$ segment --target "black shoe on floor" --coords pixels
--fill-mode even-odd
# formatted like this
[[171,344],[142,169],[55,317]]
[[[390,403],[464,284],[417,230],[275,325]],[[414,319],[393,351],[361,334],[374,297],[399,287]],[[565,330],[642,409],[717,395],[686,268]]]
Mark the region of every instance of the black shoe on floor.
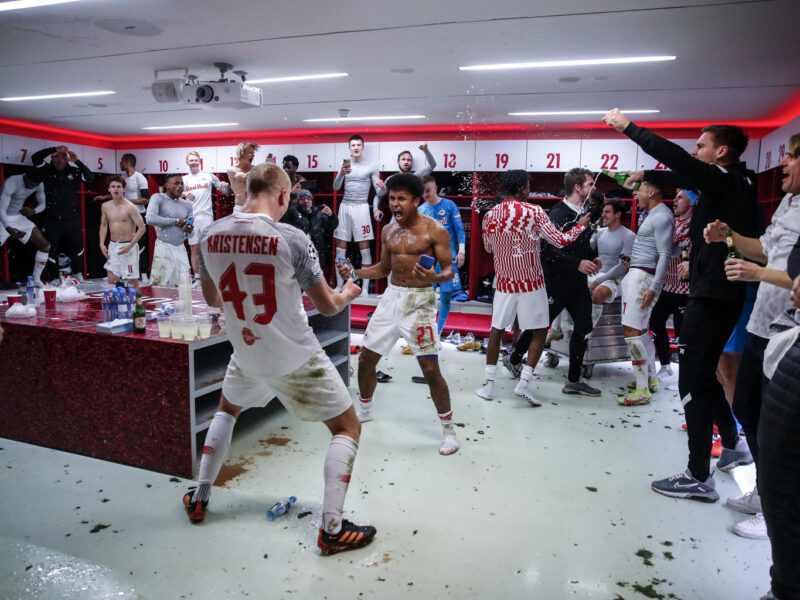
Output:
[[411,380],[415,383],[422,384],[428,383],[426,381],[426,379],[422,376],[412,376]]
[[376,375],[377,377],[377,381],[380,383],[384,383],[388,382],[392,380],[392,376],[385,373],[381,371],[377,371]]

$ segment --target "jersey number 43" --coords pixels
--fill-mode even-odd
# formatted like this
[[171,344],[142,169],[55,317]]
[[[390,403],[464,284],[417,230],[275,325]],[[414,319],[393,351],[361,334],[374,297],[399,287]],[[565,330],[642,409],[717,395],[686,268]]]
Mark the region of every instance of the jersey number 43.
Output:
[[[271,322],[277,310],[274,275],[275,271],[274,265],[259,263],[250,263],[243,270],[245,276],[256,276],[261,278],[262,288],[262,293],[253,294],[251,300],[256,307],[264,307],[263,311],[255,315],[253,321],[260,325],[266,325]],[[243,321],[245,320],[244,301],[249,294],[241,290],[235,264],[230,264],[221,277],[218,284],[223,302],[230,302],[234,308],[237,318]]]

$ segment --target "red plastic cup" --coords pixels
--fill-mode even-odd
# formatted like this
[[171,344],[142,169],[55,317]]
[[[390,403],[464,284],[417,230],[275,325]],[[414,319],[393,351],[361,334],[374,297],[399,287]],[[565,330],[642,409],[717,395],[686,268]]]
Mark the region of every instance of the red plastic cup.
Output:
[[21,296],[18,294],[9,294],[7,297],[9,307],[10,307],[17,303],[21,303]]
[[43,290],[44,297],[46,310],[56,310],[56,290]]

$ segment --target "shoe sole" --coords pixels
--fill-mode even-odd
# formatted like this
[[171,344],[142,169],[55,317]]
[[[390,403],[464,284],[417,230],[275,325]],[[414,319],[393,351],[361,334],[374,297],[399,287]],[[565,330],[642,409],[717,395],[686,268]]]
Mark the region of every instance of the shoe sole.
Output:
[[646,400],[631,402],[623,401],[618,400],[618,405],[623,406],[641,406],[650,404],[651,400],[650,399],[646,399]]
[[331,555],[339,552],[361,548],[371,543],[374,538],[374,534],[372,537],[362,539],[361,541],[354,544],[344,544],[333,546],[328,546],[323,543],[321,539],[321,533],[318,537],[318,547],[323,555]]
[[753,534],[743,531],[739,531],[734,527],[732,530],[733,533],[738,536],[743,538],[757,540],[768,540],[769,536],[765,534]]
[[475,391],[475,395],[480,398],[487,401],[493,401],[493,395],[492,397],[481,395],[476,392]]
[[743,506],[736,505],[731,503],[729,499],[726,503],[727,507],[740,513],[750,515],[754,515],[762,511],[754,511]]
[[738,466],[742,466],[751,464],[754,462],[752,458],[750,460],[746,461],[737,460],[724,466],[720,466],[718,461],[716,468],[723,472],[728,472],[737,467]]
[[689,493],[668,492],[651,486],[651,489],[656,492],[665,496],[680,499],[688,499],[706,503],[716,503],[719,499],[718,495],[716,498],[704,496],[700,496]]
[[191,509],[191,494],[188,493],[183,496],[183,502],[189,517],[192,523],[198,523],[203,522],[206,515],[205,511],[202,507],[202,502],[197,503],[194,510]]
[[541,407],[542,405],[541,401],[536,400],[532,401],[531,399],[526,396],[522,394],[520,394],[515,391],[514,393],[516,397],[517,397],[526,401],[530,406],[535,407]]
[[580,395],[588,397],[600,397],[602,394],[602,392],[592,393],[580,391],[575,391],[564,389],[562,387],[562,393],[570,395]]

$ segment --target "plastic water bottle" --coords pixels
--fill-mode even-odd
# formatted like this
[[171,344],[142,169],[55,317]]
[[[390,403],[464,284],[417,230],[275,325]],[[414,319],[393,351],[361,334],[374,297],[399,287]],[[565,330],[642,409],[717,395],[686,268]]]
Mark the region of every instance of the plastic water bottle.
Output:
[[34,306],[36,302],[36,294],[35,287],[32,276],[28,276],[26,287],[26,295],[27,305]]
[[296,496],[292,496],[278,502],[269,509],[266,514],[268,520],[273,521],[278,517],[282,515],[288,511],[292,503],[296,502]]
[[103,322],[107,322],[111,321],[110,296],[110,290],[106,290],[103,295],[102,304],[102,314]]
[[179,285],[179,299],[176,314],[191,315],[192,313],[192,293],[191,282],[188,271],[186,271],[181,273]]
[[115,290],[110,293],[110,306],[109,304],[111,321],[117,320],[118,316],[118,296]]
[[118,288],[117,291],[118,299],[117,310],[119,319],[126,319],[130,318],[128,311],[127,296],[125,292],[124,288]]
[[129,318],[133,318],[133,315],[135,311],[136,303],[136,290],[132,287],[128,289],[128,294],[127,298]]

